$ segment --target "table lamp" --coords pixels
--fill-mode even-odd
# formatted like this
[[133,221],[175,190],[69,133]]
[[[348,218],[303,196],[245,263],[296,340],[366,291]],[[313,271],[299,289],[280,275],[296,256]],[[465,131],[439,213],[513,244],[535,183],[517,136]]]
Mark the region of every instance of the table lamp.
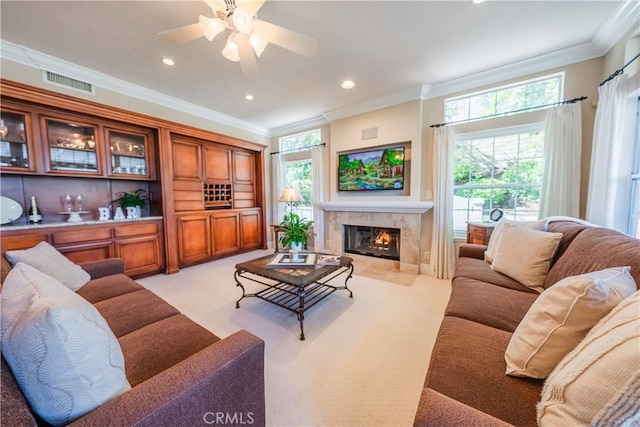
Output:
[[288,210],[288,213],[292,213],[293,208],[296,207],[298,203],[303,201],[302,197],[298,189],[294,187],[288,187],[283,190],[281,195],[278,200],[280,202],[285,202],[286,210]]

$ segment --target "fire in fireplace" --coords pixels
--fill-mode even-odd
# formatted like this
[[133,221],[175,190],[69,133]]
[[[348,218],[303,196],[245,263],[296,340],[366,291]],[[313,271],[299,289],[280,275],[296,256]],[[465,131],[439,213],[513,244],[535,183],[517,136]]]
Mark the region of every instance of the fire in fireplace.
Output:
[[392,228],[364,226],[344,225],[344,251],[348,253],[352,253],[395,260],[399,260],[400,246],[400,229]]

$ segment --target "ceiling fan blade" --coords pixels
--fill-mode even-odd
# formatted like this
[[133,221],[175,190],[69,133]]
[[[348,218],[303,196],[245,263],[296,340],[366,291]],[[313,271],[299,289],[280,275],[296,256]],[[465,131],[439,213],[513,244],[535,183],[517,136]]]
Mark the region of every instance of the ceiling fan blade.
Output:
[[251,16],[255,16],[259,9],[262,7],[266,0],[236,0],[236,5],[250,13]]
[[187,42],[203,36],[203,33],[201,29],[200,23],[192,24],[159,33],[158,32],[158,36],[163,40],[170,43],[179,44]]
[[317,49],[317,40],[312,38],[265,21],[254,19],[254,29],[259,36],[271,43],[304,56],[309,57],[313,56]]
[[240,56],[240,63],[243,73],[247,77],[252,78],[257,77],[259,73],[256,59],[252,48],[248,41],[248,37],[243,35],[238,35],[237,39],[239,58]]

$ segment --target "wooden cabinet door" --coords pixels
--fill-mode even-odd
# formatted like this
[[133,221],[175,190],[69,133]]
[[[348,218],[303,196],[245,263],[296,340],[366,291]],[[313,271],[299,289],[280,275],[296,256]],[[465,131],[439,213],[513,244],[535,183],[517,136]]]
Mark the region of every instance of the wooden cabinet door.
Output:
[[241,248],[244,249],[258,248],[262,242],[261,235],[262,237],[261,229],[260,212],[257,210],[253,211],[245,212],[240,212],[240,226]]
[[202,180],[202,148],[200,144],[182,141],[176,141],[174,140],[172,144],[173,169],[174,179],[197,180]]
[[231,174],[231,150],[223,147],[205,146],[204,149],[204,156],[205,160],[204,163],[205,169],[204,171],[205,181],[222,181],[230,183],[232,179]]
[[214,255],[218,255],[230,253],[237,251],[240,248],[238,214],[235,212],[216,212],[211,217],[213,237],[213,251]]
[[250,208],[255,206],[255,200],[256,200],[254,179],[255,175],[255,155],[249,152],[233,151],[233,204],[234,208]]
[[178,256],[180,264],[188,264],[206,259],[211,256],[211,232],[208,214],[205,213],[197,215],[177,216],[178,238]]
[[123,258],[125,265],[126,273],[131,276],[137,276],[155,273],[161,270],[164,266],[162,246],[159,236],[155,235],[146,236],[117,240],[115,246],[115,252],[117,257]]
[[57,247],[58,250],[68,258],[75,263],[81,263],[106,259],[114,257],[114,253],[113,244],[110,242],[101,242],[99,243],[91,243],[61,247]]

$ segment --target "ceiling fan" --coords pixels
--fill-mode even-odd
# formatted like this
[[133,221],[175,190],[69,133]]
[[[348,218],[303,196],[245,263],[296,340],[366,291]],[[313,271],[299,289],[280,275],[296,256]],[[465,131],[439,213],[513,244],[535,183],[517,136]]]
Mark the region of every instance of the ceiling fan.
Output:
[[313,56],[317,47],[317,40],[268,22],[259,19],[255,16],[266,0],[202,0],[213,10],[214,18],[199,15],[199,22],[159,33],[159,38],[172,43],[182,43],[205,36],[210,41],[219,34],[228,29],[229,33],[225,47],[222,51],[222,55],[230,61],[239,62],[244,74],[249,77],[254,77],[258,75],[256,56],[260,57],[269,42],[307,57]]

